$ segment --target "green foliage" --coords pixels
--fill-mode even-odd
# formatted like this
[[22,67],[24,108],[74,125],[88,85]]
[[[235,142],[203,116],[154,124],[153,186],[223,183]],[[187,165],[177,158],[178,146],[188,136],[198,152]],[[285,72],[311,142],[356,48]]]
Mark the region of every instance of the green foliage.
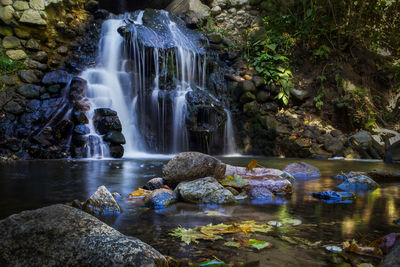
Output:
[[313,54],[313,58],[315,62],[318,59],[329,59],[330,53],[331,53],[331,49],[327,46],[325,45],[321,45],[318,49],[314,50]]
[[290,24],[290,16],[270,16],[263,19],[266,30],[266,34],[262,39],[254,38],[249,40],[247,59],[251,60],[253,65],[257,71],[263,75],[266,83],[270,85],[274,84],[279,87],[280,91],[276,97],[286,105],[288,104],[290,96],[290,90],[295,85],[291,82],[292,74],[290,68],[290,61],[288,57],[290,54],[296,40],[291,35],[284,32],[284,28]]
[[0,73],[6,73],[15,71],[25,67],[25,65],[21,62],[12,60],[6,56],[3,50],[1,48],[0,51]]

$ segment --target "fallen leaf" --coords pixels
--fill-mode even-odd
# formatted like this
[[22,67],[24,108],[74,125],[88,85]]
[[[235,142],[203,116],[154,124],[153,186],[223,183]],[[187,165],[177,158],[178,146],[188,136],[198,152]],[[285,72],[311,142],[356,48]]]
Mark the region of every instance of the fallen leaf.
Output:
[[226,246],[239,248],[240,247],[240,243],[232,241],[227,241],[229,242],[225,242],[224,245]]
[[228,234],[243,233],[247,234],[248,233],[258,232],[265,233],[272,231],[272,227],[268,225],[264,224],[258,224],[254,221],[242,221],[244,222],[225,224],[221,223],[216,225],[210,224],[203,226],[199,226],[192,229],[186,229],[182,227],[179,227],[173,230],[170,234],[172,236],[177,237],[187,244],[189,244],[192,242],[198,243],[198,239],[209,240],[213,240],[222,239],[221,235]]
[[354,240],[350,241],[347,241],[343,242],[343,249],[349,252],[357,253],[358,254],[368,256],[379,256],[379,257],[383,255],[382,250],[378,247],[374,246],[374,247],[367,246],[365,247],[361,246]]
[[212,211],[208,210],[204,212],[207,214],[205,215],[209,216],[213,216],[224,217],[229,216],[227,215],[217,211]]
[[138,198],[145,197],[145,196],[150,194],[151,192],[151,191],[140,188],[137,189],[129,194],[128,197],[129,198]]
[[253,169],[259,165],[257,161],[258,160],[253,160],[255,159],[251,160],[249,164],[248,165],[247,164],[246,171],[252,171],[253,173]]
[[235,174],[232,176],[228,174],[226,178],[220,181],[220,182],[223,186],[230,187],[238,188],[242,188],[248,185],[249,183],[250,182],[246,179],[243,179],[242,176]]
[[268,248],[272,247],[272,244],[268,242],[264,241],[257,240],[255,239],[249,239],[248,244],[249,246],[257,249],[258,250],[265,249],[263,248]]

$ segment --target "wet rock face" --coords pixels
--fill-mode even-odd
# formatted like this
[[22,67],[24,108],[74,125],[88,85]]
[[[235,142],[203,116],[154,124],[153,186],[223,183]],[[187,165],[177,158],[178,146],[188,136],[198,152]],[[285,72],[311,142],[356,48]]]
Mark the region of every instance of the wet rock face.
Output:
[[374,180],[367,176],[362,174],[356,173],[350,173],[346,175],[345,174],[343,183],[338,186],[341,190],[361,191],[364,191],[373,190],[379,187],[379,183],[378,185]]
[[162,188],[153,191],[148,195],[146,196],[144,200],[146,205],[154,207],[165,207],[176,202],[177,202],[177,197],[175,192],[171,190]]
[[[204,54],[205,50],[206,38],[201,33],[188,29],[183,21],[175,15],[163,11],[149,9],[144,11],[143,18],[143,24],[141,25],[127,22],[128,24],[119,28],[118,31],[128,42],[132,36],[132,34],[137,35],[138,41],[144,46],[158,48],[165,50],[177,47],[176,46],[176,41],[180,42],[179,45],[202,54]],[[184,40],[175,40],[173,33],[169,29],[169,20],[171,19],[179,30],[192,42],[187,42]]]
[[292,192],[292,184],[286,179],[279,176],[275,176],[271,175],[271,176],[258,177],[252,178],[248,178],[249,182],[250,183],[246,186],[249,191],[253,191],[257,189],[258,191],[262,191],[262,189],[265,189],[275,194],[291,194]]
[[400,239],[398,239],[396,243],[392,249],[390,250],[389,254],[385,257],[383,261],[379,266],[383,267],[387,267],[400,266]]
[[176,185],[180,182],[185,181],[189,181],[204,177],[211,176],[218,180],[224,179],[226,165],[219,160],[211,156],[197,152],[184,152],[179,154],[169,161],[167,165],[163,168],[163,178],[166,184],[171,185]]
[[186,182],[182,182],[176,187],[175,191],[184,201],[192,203],[203,204],[225,204],[232,203],[236,202],[234,195],[228,190],[223,187],[217,180],[212,177],[208,177]]
[[[209,92],[197,88],[186,94],[187,106],[186,125],[189,132],[189,144],[191,145],[190,150],[203,151],[212,150],[208,153],[216,154],[224,150],[221,146],[224,142],[218,138],[222,135],[224,129],[227,117],[222,104],[219,100],[211,96]],[[202,144],[208,144],[203,147]]]
[[78,209],[64,205],[59,204],[35,210],[19,213],[0,221],[0,262],[6,266],[42,266],[46,265],[67,266],[154,266],[168,266],[166,259],[155,249],[136,238],[126,236],[92,216]]
[[154,178],[148,181],[143,187],[145,189],[149,190],[153,190],[163,188],[164,184],[164,182],[163,178],[161,178],[157,177],[159,178]]
[[92,196],[87,200],[86,201],[83,206],[83,210],[89,213],[96,215],[101,215],[118,214],[122,211],[120,207],[112,195],[105,186],[100,186]]
[[296,178],[302,178],[300,179],[307,178],[319,178],[320,174],[319,169],[309,164],[302,162],[300,163],[292,163],[285,167],[284,171],[292,175]]
[[314,197],[322,200],[329,203],[341,203],[350,201],[355,198],[355,195],[353,193],[349,192],[343,192],[329,191],[326,191],[322,192],[317,192],[310,194]]

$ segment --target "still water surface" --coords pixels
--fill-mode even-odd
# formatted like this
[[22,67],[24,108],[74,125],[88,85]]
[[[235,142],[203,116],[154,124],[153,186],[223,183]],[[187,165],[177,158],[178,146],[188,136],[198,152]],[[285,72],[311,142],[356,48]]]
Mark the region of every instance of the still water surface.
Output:
[[[161,175],[162,169],[169,159],[151,159],[139,160],[71,161],[67,160],[45,161],[23,161],[0,164],[0,219],[23,210],[33,209],[56,203],[65,203],[75,199],[86,200],[100,185],[104,185],[112,192],[118,192],[124,197],[118,200],[124,212],[118,216],[101,218],[106,222],[123,233],[137,237],[150,244],[164,254],[196,261],[215,256],[227,262],[248,262],[251,267],[253,261],[258,261],[260,266],[326,266],[331,264],[331,254],[321,249],[304,248],[287,243],[280,238],[282,234],[306,239],[311,242],[320,241],[324,244],[338,244],[347,239],[358,238],[358,232],[371,241],[392,232],[400,232],[400,227],[393,222],[400,218],[400,182],[383,183],[379,189],[366,194],[358,194],[356,199],[351,203],[341,204],[330,204],[322,202],[308,195],[313,192],[332,190],[341,182],[331,177],[341,172],[383,170],[400,171],[400,165],[389,165],[379,162],[314,161],[309,159],[305,161],[319,168],[321,172],[321,179],[297,180],[294,185],[294,194],[288,197],[278,197],[268,202],[255,202],[245,200],[236,205],[216,206],[179,203],[161,210],[150,210],[144,207],[141,200],[129,200],[125,197],[132,191],[150,179]],[[180,225],[187,228],[211,223],[236,222],[247,220],[254,220],[260,223],[265,223],[271,220],[281,220],[287,218],[300,219],[304,224],[285,231],[278,229],[267,236],[256,234],[251,237],[271,242],[274,247],[257,252],[249,248],[228,248],[223,245],[227,240],[214,242],[202,241],[198,244],[186,245],[169,236],[168,232]],[[257,158],[258,162],[265,167],[282,169],[289,163],[299,161],[295,159]],[[242,166],[246,166],[250,158],[220,158],[226,163]],[[205,214],[207,210],[218,211],[226,216],[210,217]]]

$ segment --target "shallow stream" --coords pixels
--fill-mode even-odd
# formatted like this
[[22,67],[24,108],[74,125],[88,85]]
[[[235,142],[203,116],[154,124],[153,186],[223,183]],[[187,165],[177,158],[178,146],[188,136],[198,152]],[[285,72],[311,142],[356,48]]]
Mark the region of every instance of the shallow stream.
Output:
[[[112,192],[118,192],[123,196],[118,200],[124,212],[116,217],[106,217],[101,219],[124,234],[137,237],[153,246],[162,253],[179,259],[186,258],[191,261],[197,262],[215,257],[228,263],[245,263],[250,266],[327,266],[338,260],[333,258],[331,253],[323,249],[311,248],[303,244],[291,244],[281,238],[282,236],[297,237],[311,242],[322,241],[323,245],[340,243],[347,240],[360,238],[359,234],[372,241],[392,232],[399,232],[400,228],[394,221],[400,219],[400,181],[380,184],[381,188],[366,194],[357,194],[357,198],[350,203],[338,204],[329,204],[313,198],[307,194],[319,191],[332,190],[341,182],[331,177],[341,172],[381,170],[400,171],[400,165],[389,165],[379,162],[320,161],[308,160],[265,158],[257,158],[258,162],[265,167],[282,169],[291,162],[304,161],[319,168],[321,172],[321,178],[295,181],[293,195],[288,197],[277,197],[273,200],[265,202],[244,200],[234,205],[219,206],[215,205],[196,205],[179,203],[163,209],[152,210],[143,206],[142,200],[130,200],[126,198],[128,194],[151,178],[161,176],[162,168],[169,158],[162,159],[125,160],[77,161],[64,160],[44,161],[20,161],[0,164],[0,219],[24,210],[39,208],[50,204],[70,202],[75,199],[86,200],[100,185],[104,185]],[[171,230],[179,226],[187,228],[214,223],[254,220],[258,223],[266,223],[271,220],[280,221],[286,218],[300,219],[303,223],[298,226],[278,228],[271,234],[254,234],[250,237],[272,243],[272,247],[259,251],[249,248],[232,248],[222,245],[231,237],[216,241],[202,241],[198,244],[187,245],[168,235]],[[251,158],[225,158],[221,161],[234,165],[246,166]],[[367,258],[358,258],[356,262],[370,262],[376,264],[379,260]],[[224,214],[224,216],[208,216],[205,212],[211,210]]]

